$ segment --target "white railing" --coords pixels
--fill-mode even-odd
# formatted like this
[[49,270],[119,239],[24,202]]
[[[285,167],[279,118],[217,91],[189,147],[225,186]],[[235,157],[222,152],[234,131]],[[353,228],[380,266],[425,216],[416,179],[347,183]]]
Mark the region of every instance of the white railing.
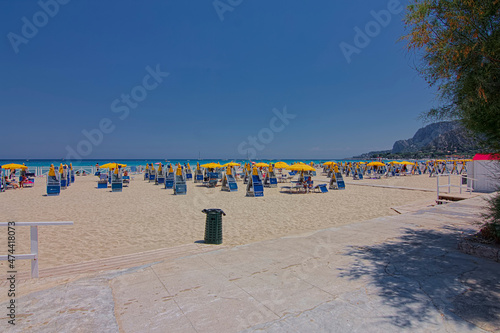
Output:
[[[85,174],[94,175],[95,173],[95,167],[93,166],[74,166],[73,168],[74,172],[79,171],[80,171],[81,174],[83,170],[87,173]],[[43,167],[38,167],[36,172],[36,176],[43,176],[47,175],[50,169],[50,167],[46,167],[42,166]],[[56,172],[59,168],[58,164],[55,168]]]
[[[463,175],[459,178],[460,183],[459,185],[455,185],[451,184],[451,174],[437,174],[437,197],[439,200],[440,192],[440,188],[444,187],[448,189],[447,193],[449,194],[451,193],[451,189],[452,187],[457,188],[459,188],[459,192],[461,195],[465,188],[465,192],[469,192],[469,194],[471,194],[473,190],[472,182],[477,179]],[[440,185],[440,177],[446,177],[448,178],[448,182],[449,183]],[[470,188],[467,184],[462,184],[462,179],[472,180]]]
[[[14,254],[4,255],[0,255],[0,260],[6,260],[31,259],[31,278],[39,278],[38,253],[38,226],[63,225],[73,225],[73,221],[62,221],[60,222],[0,222],[0,227],[9,227],[7,235],[14,237],[13,240],[15,241],[10,241],[9,244],[14,244],[13,252]],[[19,226],[30,226],[31,253],[27,254],[15,254],[15,246],[17,240],[15,239],[15,228]],[[9,232],[13,231],[9,228],[14,228],[12,236]]]

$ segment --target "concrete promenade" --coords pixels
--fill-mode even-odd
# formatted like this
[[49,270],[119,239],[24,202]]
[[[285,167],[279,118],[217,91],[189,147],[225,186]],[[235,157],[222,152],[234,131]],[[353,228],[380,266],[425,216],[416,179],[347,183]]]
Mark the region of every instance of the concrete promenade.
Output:
[[70,277],[46,278],[21,283],[18,287],[34,290],[17,299],[17,326],[7,325],[6,302],[1,304],[0,331],[25,332],[319,332],[500,332],[500,263],[460,253],[456,248],[459,237],[476,231],[483,199],[479,197],[471,199],[389,217],[384,217],[302,235],[271,240],[230,248],[214,247],[214,251],[190,254],[130,268]]

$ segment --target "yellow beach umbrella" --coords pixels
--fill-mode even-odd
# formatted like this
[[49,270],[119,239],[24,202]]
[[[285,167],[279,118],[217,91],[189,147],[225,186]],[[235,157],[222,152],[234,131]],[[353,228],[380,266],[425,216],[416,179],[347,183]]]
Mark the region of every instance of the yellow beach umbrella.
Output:
[[24,165],[12,163],[8,164],[7,164],[0,166],[4,169],[28,169],[28,167]]
[[333,161],[329,161],[322,164],[325,166],[333,165],[337,165],[337,163]]
[[273,171],[273,167],[272,164],[270,165],[268,170],[270,171],[268,172],[272,172]]
[[367,166],[385,166],[385,164],[381,162],[375,161],[368,163]]
[[258,175],[257,167],[253,167],[253,175]]
[[200,170],[200,165],[198,161],[197,164],[197,170]]
[[269,164],[262,162],[258,162],[260,163],[257,163],[253,166],[258,167],[269,167]]
[[55,171],[54,165],[52,163],[49,170],[48,176],[54,177],[56,176]]
[[99,167],[102,169],[115,169],[119,167],[123,167],[122,168],[127,166],[126,164],[114,163],[108,163],[101,166]]
[[177,167],[176,174],[178,176],[182,176],[182,168],[179,163]]
[[276,168],[280,168],[279,169],[285,168],[289,166],[287,163],[281,161],[274,164],[275,169]]
[[63,172],[63,166],[61,162],[59,169],[59,173],[62,174]]
[[162,166],[161,162],[158,166],[158,171],[159,173],[162,172]]
[[314,171],[316,170],[312,167],[308,165],[302,164],[297,164],[290,166],[286,168],[287,170],[296,171]]
[[226,174],[228,175],[232,175],[231,166],[227,166],[226,169]]
[[402,161],[404,162],[399,162],[399,164],[404,165],[414,165],[416,164],[408,161]]
[[173,172],[173,169],[172,164],[169,164],[169,174]]
[[227,167],[240,166],[241,164],[234,162],[228,162],[230,163],[223,164],[222,167]]
[[207,168],[213,169],[214,168],[219,168],[223,166],[218,163],[209,163],[201,165],[202,167]]
[[190,170],[191,168],[189,163],[187,163],[187,169]]

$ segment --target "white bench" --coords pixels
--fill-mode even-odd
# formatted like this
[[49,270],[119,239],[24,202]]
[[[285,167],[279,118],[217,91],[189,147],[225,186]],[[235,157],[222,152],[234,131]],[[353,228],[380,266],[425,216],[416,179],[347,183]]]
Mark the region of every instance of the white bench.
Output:
[[[73,221],[62,221],[60,222],[15,222],[15,227],[26,226],[30,226],[31,253],[27,254],[13,254],[15,260],[21,259],[31,259],[31,278],[39,278],[38,265],[38,226],[64,225],[73,225]],[[0,260],[8,260],[10,256],[6,255],[0,255]],[[9,226],[9,222],[0,222],[0,227],[5,227]]]

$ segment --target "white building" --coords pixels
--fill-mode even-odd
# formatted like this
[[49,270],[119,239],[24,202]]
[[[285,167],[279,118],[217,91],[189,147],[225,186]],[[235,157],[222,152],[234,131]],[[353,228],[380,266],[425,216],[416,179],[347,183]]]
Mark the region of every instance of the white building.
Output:
[[467,162],[467,173],[468,177],[472,177],[474,179],[468,179],[467,183],[468,187],[472,187],[473,191],[480,192],[484,192],[488,193],[500,190],[500,156],[491,154],[476,154],[474,157],[472,162]]

